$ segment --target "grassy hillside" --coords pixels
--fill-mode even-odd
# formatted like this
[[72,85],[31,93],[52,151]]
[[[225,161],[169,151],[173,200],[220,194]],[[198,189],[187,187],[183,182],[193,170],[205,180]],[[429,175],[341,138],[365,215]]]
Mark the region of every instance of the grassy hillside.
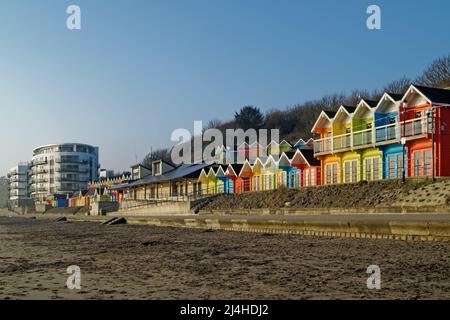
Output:
[[0,208],[6,208],[7,206],[8,196],[7,185],[7,181],[5,177],[0,177]]

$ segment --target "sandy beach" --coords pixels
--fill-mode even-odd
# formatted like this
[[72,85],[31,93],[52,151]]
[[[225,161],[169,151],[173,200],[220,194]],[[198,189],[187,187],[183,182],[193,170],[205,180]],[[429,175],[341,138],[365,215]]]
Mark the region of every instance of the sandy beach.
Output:
[[[259,234],[201,230],[194,230],[130,225],[104,226],[94,223],[71,223],[0,217],[0,299],[391,299],[450,299],[450,242],[408,242],[384,240],[356,239]],[[366,285],[367,277],[366,270],[369,265],[378,265],[381,269],[381,290],[368,290]],[[67,275],[66,270],[71,264],[81,267],[81,290],[69,290],[66,286]]]

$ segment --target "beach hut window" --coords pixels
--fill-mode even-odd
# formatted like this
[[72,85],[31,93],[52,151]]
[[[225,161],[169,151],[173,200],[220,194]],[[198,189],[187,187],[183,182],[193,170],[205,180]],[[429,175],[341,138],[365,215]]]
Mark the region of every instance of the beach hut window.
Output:
[[311,178],[310,176],[311,181],[311,185],[314,186],[316,185],[316,170],[314,169],[312,169],[310,170],[311,174]]
[[345,173],[344,174],[344,182],[346,183],[350,183],[351,181],[351,172],[350,168],[351,164],[350,161],[346,161],[344,164]]
[[421,176],[421,170],[422,158],[422,154],[421,152],[417,152],[415,153],[414,154],[414,175],[417,176]]
[[375,180],[379,180],[380,178],[380,159],[377,157],[373,159],[373,165],[374,169],[373,174],[373,179]]
[[393,179],[398,178],[395,163],[395,156],[393,155],[389,156],[388,157],[388,177],[389,179]]
[[366,181],[371,181],[372,165],[372,159],[366,159],[366,169],[365,167],[366,171]]
[[335,163],[333,165],[333,179],[332,183],[335,184],[339,183],[338,182],[338,177],[339,173],[338,169],[338,165],[339,164]]
[[311,170],[307,169],[305,171],[305,186],[310,186],[310,171]]

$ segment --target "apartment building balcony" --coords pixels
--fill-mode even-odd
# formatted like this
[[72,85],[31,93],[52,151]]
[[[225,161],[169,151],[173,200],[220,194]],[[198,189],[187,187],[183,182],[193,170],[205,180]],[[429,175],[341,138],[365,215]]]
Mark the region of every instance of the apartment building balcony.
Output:
[[400,137],[405,137],[407,141],[410,140],[426,138],[430,131],[427,117],[421,117],[423,118],[412,119],[402,122],[379,126],[364,130],[356,131],[352,133],[314,140],[314,156],[319,156],[328,155],[337,153],[362,149],[390,144],[400,143]]
[[43,165],[48,164],[48,160],[44,159],[40,159],[38,160],[34,160],[31,162],[31,166]]
[[68,177],[64,177],[60,178],[56,178],[55,180],[56,182],[71,183],[88,183],[89,181],[90,180],[86,178]]
[[87,164],[90,163],[86,160],[82,160],[74,158],[60,158],[55,160],[55,163],[60,164]]
[[75,192],[80,191],[80,190],[79,186],[66,186],[56,185],[57,193],[71,193]]
[[87,174],[89,171],[87,169],[75,168],[56,168],[55,171],[59,173],[68,173],[83,174]]
[[11,185],[9,186],[11,190],[17,189],[18,190],[23,190],[21,189],[25,190],[27,187],[27,185],[23,183],[11,183],[13,184],[9,184]]
[[31,183],[47,183],[50,181],[46,178],[33,178],[31,181]]
[[10,183],[19,182],[27,183],[25,182],[27,182],[27,178],[23,176],[16,176],[18,175],[14,176],[9,179]]
[[44,168],[40,169],[37,169],[33,171],[33,175],[40,174],[45,174],[49,173],[49,170],[47,169],[43,169]]

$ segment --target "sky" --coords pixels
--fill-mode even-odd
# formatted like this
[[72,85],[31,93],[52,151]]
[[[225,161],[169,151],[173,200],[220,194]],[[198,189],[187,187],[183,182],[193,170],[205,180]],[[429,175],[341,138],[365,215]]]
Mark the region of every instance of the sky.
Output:
[[[348,0],[344,1],[326,0],[305,1],[297,0],[108,0],[0,0],[0,176],[20,161],[30,160],[34,147],[50,143],[81,142],[99,146],[101,167],[120,171],[141,160],[150,150],[173,145],[170,139],[172,131],[178,128],[193,130],[193,121],[217,119],[228,120],[244,105],[257,105],[262,111],[286,107],[328,94],[350,92],[354,89],[379,89],[389,82],[405,75],[413,78],[424,70],[434,59],[449,54],[450,2],[446,0],[413,1],[403,0]],[[81,30],[67,30],[67,7],[73,3],[81,7]],[[373,4],[381,7],[381,30],[369,30],[366,25],[368,6]]]

